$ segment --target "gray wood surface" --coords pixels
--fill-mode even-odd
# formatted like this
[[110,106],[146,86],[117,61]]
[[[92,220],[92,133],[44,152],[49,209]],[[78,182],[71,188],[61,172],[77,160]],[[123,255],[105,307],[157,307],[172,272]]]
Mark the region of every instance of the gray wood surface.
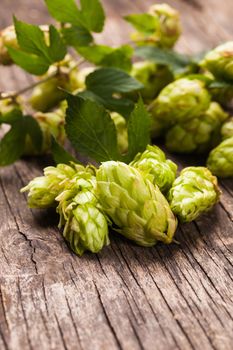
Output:
[[[21,160],[14,165],[0,170],[0,350],[21,350],[73,349],[98,350],[120,349],[133,350],[142,349],[171,350],[177,349],[224,350],[233,350],[233,258],[232,254],[233,242],[233,184],[231,179],[221,181],[222,199],[212,212],[203,216],[195,222],[184,225],[178,229],[177,235],[180,245],[159,245],[150,249],[138,247],[127,241],[112,235],[112,244],[97,255],[86,254],[80,259],[69,251],[56,226],[57,218],[53,211],[39,211],[27,209],[25,196],[19,193],[19,189],[35,176],[41,173],[43,167],[47,164],[45,159]],[[177,47],[187,52],[194,52],[211,47],[223,41],[233,39],[233,0],[200,0],[180,1],[168,1],[181,11],[184,30],[184,35]],[[100,41],[116,45],[127,41],[129,26],[120,19],[120,15],[143,10],[154,1],[136,0],[104,0],[108,18],[104,34],[98,37]],[[11,23],[11,14],[15,13],[19,18],[36,23],[47,22],[48,16],[42,0],[1,0],[0,24],[2,28]],[[27,85],[31,78],[14,67],[9,69],[0,67],[0,90],[14,90]],[[176,158],[181,166],[196,162],[192,157],[184,159]]]

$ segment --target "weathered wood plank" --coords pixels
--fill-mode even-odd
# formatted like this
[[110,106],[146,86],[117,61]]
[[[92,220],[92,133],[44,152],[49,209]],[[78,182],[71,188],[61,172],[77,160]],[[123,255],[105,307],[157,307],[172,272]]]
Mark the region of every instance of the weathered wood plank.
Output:
[[[40,174],[47,160],[20,160],[14,165],[0,170],[0,207],[1,211],[0,244],[0,349],[59,349],[156,349],[160,350],[187,349],[204,349],[231,350],[233,341],[233,259],[232,255],[233,241],[232,235],[233,207],[233,182],[229,179],[220,182],[223,192],[221,203],[210,213],[202,217],[194,223],[183,225],[176,235],[181,245],[159,246],[149,249],[138,247],[123,239],[112,235],[112,244],[97,255],[86,254],[80,259],[69,251],[56,226],[57,218],[53,211],[38,211],[27,209],[26,196],[19,193],[19,189],[33,177]],[[199,0],[179,1],[167,1],[181,11],[185,34],[178,44],[178,48],[188,52],[201,50],[233,37],[232,20],[233,8],[230,0],[218,2],[211,0],[203,2]],[[155,1],[127,1],[123,0],[109,1],[105,0],[104,4],[110,17],[103,35],[98,40],[116,45],[126,42],[130,27],[120,19],[120,15],[143,10]],[[37,23],[46,22],[49,17],[42,2],[26,0],[10,1],[2,0],[1,4],[4,10],[0,16],[0,27],[10,24],[12,10],[20,18]],[[0,69],[0,84],[2,89],[11,90],[27,85],[30,78],[18,69]],[[190,164],[190,159],[176,158],[181,167]]]

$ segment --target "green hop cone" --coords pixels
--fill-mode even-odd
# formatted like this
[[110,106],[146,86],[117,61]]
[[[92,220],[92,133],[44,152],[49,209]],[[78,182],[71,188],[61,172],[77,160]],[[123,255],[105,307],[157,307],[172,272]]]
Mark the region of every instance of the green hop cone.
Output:
[[221,177],[232,177],[233,175],[233,136],[228,138],[223,141],[215,148],[211,151],[207,160],[207,166],[211,171],[214,175]]
[[[142,25],[142,29],[136,32],[131,35],[132,40],[136,42],[139,45],[147,45],[147,44],[163,48],[170,48],[174,46],[179,37],[181,33],[181,24],[179,14],[176,10],[167,4],[157,4],[150,7],[147,14],[151,15],[154,20],[154,30],[152,27],[150,31],[144,30],[143,31],[144,25]],[[145,19],[142,20],[145,21]]]
[[159,124],[161,129],[166,129],[177,123],[183,123],[192,119],[198,117],[208,109],[210,102],[210,97],[208,91],[206,90],[202,81],[195,79],[182,78],[175,81],[166,86],[160,93],[157,98],[154,102],[151,111],[153,122]]
[[166,135],[166,146],[169,151],[179,153],[203,153],[208,151],[219,143],[221,137],[220,134],[221,126],[224,120],[226,120],[228,116],[224,111],[219,104],[212,101],[207,111],[198,117],[181,124],[178,124],[169,129]]
[[66,95],[65,91],[61,90],[63,89],[67,89],[69,83],[68,76],[67,76],[63,74],[60,74],[40,84],[34,88],[32,94],[30,98],[30,103],[33,108],[34,109],[38,111],[45,112],[58,105],[61,101],[65,99]]
[[65,187],[76,174],[78,172],[84,172],[85,168],[77,164],[68,165],[64,164],[60,164],[55,167],[49,166],[44,169],[44,176],[37,177],[30,181],[28,185],[21,189],[21,192],[29,191],[28,198],[28,204],[30,208],[47,208],[55,206],[56,204],[55,198],[63,191]]
[[33,89],[30,99],[31,106],[37,111],[46,112],[51,109],[57,106],[60,102],[64,100],[66,96],[65,90],[72,92],[80,88],[80,85],[78,77],[78,69],[76,64],[68,54],[63,61],[59,62],[59,71],[57,65],[55,64],[51,66],[46,74],[39,79],[43,79],[42,80],[49,76],[54,75],[52,78],[46,81],[42,82]]
[[228,138],[233,137],[233,117],[230,118],[230,119],[225,122],[222,126],[221,131],[221,135],[223,140],[228,139]]
[[[161,90],[168,84],[173,80],[173,76],[167,67],[163,66],[159,66],[152,62],[148,61],[143,61],[145,62],[140,62],[134,63],[130,74],[133,77],[143,84],[145,86],[139,92],[143,98],[148,101],[156,97]],[[134,94],[136,99],[138,96],[138,92]]]
[[166,243],[171,243],[176,229],[177,223],[167,201],[160,191],[158,187],[153,185],[143,174],[133,167],[121,162],[109,161],[103,163],[97,171],[96,180],[97,178],[97,196],[104,212],[113,222],[119,228],[115,228],[116,231],[140,245],[145,246],[152,246],[159,241]]
[[50,153],[51,149],[51,135],[56,139],[58,143],[63,144],[66,138],[64,126],[65,122],[65,117],[64,112],[60,109],[58,109],[53,112],[45,113],[37,112],[34,116],[39,125],[41,129],[43,138],[42,145],[40,152],[36,150],[30,137],[28,136],[26,139],[25,146],[24,155],[32,155],[45,154]]
[[170,188],[175,179],[177,170],[177,165],[173,162],[171,160],[167,160],[165,154],[160,148],[156,146],[152,146],[148,145],[146,150],[142,153],[139,153],[130,164],[132,166],[142,171],[144,175],[148,177],[152,182],[158,186],[162,193],[166,193]]
[[86,204],[77,206],[72,212],[72,216],[67,226],[63,233],[64,237],[73,251],[80,256],[87,250],[96,253],[100,251],[104,246],[109,244],[108,231],[108,225],[107,221],[105,217],[98,208],[91,204]]
[[96,181],[95,177],[92,173],[92,167],[85,172],[78,172],[59,195],[55,198],[58,203],[57,211],[60,215],[60,220],[59,227],[64,226],[63,235],[73,251],[80,256],[87,250],[96,253],[102,249],[105,245],[109,244],[108,231],[108,223],[106,217],[102,212],[98,203],[95,193]]
[[127,123],[125,118],[119,114],[115,112],[111,112],[111,117],[115,125],[117,133],[117,140],[118,148],[121,154],[125,154],[127,152],[128,148],[128,134]]
[[223,44],[208,52],[201,63],[202,67],[203,67],[210,71],[216,78],[225,80],[229,81],[233,81],[233,41],[231,41]]
[[158,30],[155,36],[155,38],[157,33],[157,41],[160,47],[166,48],[170,48],[174,46],[174,45],[178,39],[181,33],[181,24],[179,15],[178,11],[173,8],[167,4],[154,4],[156,5],[152,5],[149,9],[149,14],[153,15],[158,18],[159,22]]
[[168,194],[168,200],[170,204],[171,209],[181,222],[189,222],[194,220],[201,214],[211,209],[218,200],[219,198],[220,192],[217,185],[217,181],[216,177],[212,175],[208,169],[204,167],[187,167],[182,170],[179,177],[174,181],[173,185]]

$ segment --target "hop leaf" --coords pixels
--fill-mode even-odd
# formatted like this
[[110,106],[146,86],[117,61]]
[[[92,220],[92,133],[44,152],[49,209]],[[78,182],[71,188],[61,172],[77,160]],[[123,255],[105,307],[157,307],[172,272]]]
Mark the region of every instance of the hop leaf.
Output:
[[175,179],[177,170],[177,165],[170,160],[167,160],[163,151],[156,146],[152,146],[148,145],[146,151],[138,154],[135,158],[130,164],[132,166],[142,171],[145,176],[148,176],[149,179],[160,188],[161,192],[167,192],[170,188]]
[[201,214],[211,209],[216,202],[217,202],[219,198],[220,192],[217,186],[217,181],[216,177],[212,175],[208,169],[204,167],[189,167],[182,170],[179,177],[175,180],[172,187],[169,192],[168,196],[168,200],[171,208],[173,212],[178,218],[182,222],[189,222],[194,220]]
[[165,243],[171,243],[176,229],[176,221],[165,198],[157,187],[155,186],[136,169],[123,163],[119,162],[109,161],[102,164],[97,173],[97,196],[104,211],[118,228],[115,228],[116,231],[128,238],[143,246],[153,246],[157,241],[161,241]]
[[208,168],[212,171],[213,174],[220,177],[229,177],[233,176],[233,136],[226,139],[222,142],[215,148],[211,151],[207,160],[207,164]]

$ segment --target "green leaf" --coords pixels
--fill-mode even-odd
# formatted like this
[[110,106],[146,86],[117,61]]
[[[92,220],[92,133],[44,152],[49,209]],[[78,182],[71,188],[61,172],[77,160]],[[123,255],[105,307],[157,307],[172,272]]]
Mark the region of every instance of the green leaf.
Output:
[[104,11],[102,6],[99,0],[82,0],[80,1],[81,5],[81,15],[86,27],[91,31],[96,32],[98,33],[102,31],[104,25],[105,17]]
[[105,96],[106,95],[110,96],[114,93],[124,93],[134,91],[143,88],[143,85],[135,79],[125,72],[119,69],[113,68],[101,68],[88,75],[86,79],[86,85],[87,89],[101,96]]
[[125,162],[130,162],[135,156],[139,152],[144,151],[146,147],[150,142],[150,136],[151,118],[145,107],[143,102],[141,98],[140,98],[129,118],[128,123],[128,142],[129,144],[128,149],[128,153],[125,157]]
[[0,165],[3,166],[9,165],[19,159],[22,155],[24,151],[26,132],[24,125],[24,120],[20,119],[13,124],[11,128],[4,136],[0,142]]
[[110,116],[105,109],[105,108],[97,103],[90,100],[85,100],[78,96],[69,95],[67,99],[68,103],[68,106],[66,118],[66,124],[65,128],[68,137],[77,152],[86,155],[99,162],[110,160],[117,160],[120,156],[117,147],[117,139],[115,126]]
[[29,135],[32,143],[36,150],[36,151],[40,152],[42,147],[43,139],[43,135],[40,127],[37,121],[33,117],[29,116],[25,116],[24,118],[24,122],[25,128],[27,135]]
[[51,25],[49,28],[49,36],[50,46],[47,46],[44,32],[37,26],[29,24],[19,21],[14,17],[14,21],[17,38],[21,51],[13,48],[8,48],[9,53],[12,58],[20,67],[24,69],[30,73],[38,75],[44,74],[52,63],[60,61],[65,57],[67,51],[58,32],[55,27]]
[[68,46],[73,46],[77,51],[79,47],[86,46],[90,44],[93,40],[93,38],[89,31],[85,28],[86,27],[75,25],[70,26],[72,27],[63,28],[62,31],[63,36],[65,41]]
[[78,47],[77,52],[81,55],[87,60],[99,66],[104,57],[110,54],[113,50],[111,47],[103,45],[90,45],[92,46],[88,46]]
[[132,62],[133,50],[129,45],[124,45],[118,48],[112,48],[108,46],[102,45],[92,45],[85,47],[78,47],[77,50],[85,59],[97,65],[105,67],[112,67],[119,68],[126,71],[130,71],[132,66]]
[[170,67],[172,71],[178,72],[183,70],[188,65],[192,63],[192,61],[190,57],[186,55],[179,54],[171,50],[165,49],[161,49],[156,47],[148,46],[140,46],[135,49],[135,55],[144,59],[152,61],[158,64],[166,65]]
[[47,48],[43,31],[37,26],[25,23],[21,21],[18,21],[15,16],[14,19],[14,24],[18,43],[21,49],[24,51],[35,55],[44,57],[46,62],[51,63],[50,59],[47,55]]
[[134,107],[134,103],[130,100],[126,98],[120,96],[119,93],[131,92],[139,89],[144,86],[124,71],[114,68],[101,68],[88,75],[86,79],[86,84],[87,90],[78,95],[80,95],[86,98],[90,98],[105,106],[108,109],[112,111],[116,111],[126,117],[128,117]]
[[76,4],[75,0],[45,0],[48,10],[52,17],[61,22],[66,23],[70,23],[74,25],[82,26],[90,31],[97,32],[101,32],[103,28],[105,17],[104,12],[99,0],[80,0],[81,8],[79,9]]
[[90,100],[98,103],[102,105],[107,109],[111,111],[115,111],[119,113],[125,117],[126,118],[128,118],[134,107],[134,103],[130,100],[126,98],[116,98],[109,96],[100,96],[96,94],[91,91],[86,90],[81,92],[77,95],[85,99],[89,99]]
[[66,46],[64,44],[61,38],[59,33],[55,27],[51,25],[50,24],[49,31],[50,45],[48,49],[48,51],[49,55],[52,60],[52,62],[58,62],[62,60],[65,56],[67,52]]
[[80,22],[80,12],[74,0],[45,0],[48,10],[51,16],[60,22],[66,23],[79,24],[83,24],[81,23]]
[[52,135],[51,149],[52,155],[55,162],[57,164],[63,163],[64,164],[69,164],[72,160],[72,162],[79,163],[79,161],[75,158],[60,145]]
[[21,51],[12,47],[7,46],[8,51],[13,61],[19,66],[31,74],[38,75],[42,75],[46,73],[49,67],[49,63],[45,62],[44,58]]
[[0,124],[2,124],[2,123],[11,125],[17,121],[23,118],[22,111],[21,112],[20,108],[15,107],[14,109],[9,112],[2,114],[0,114]]
[[211,81],[208,87],[212,89],[216,89],[215,88],[219,89],[232,88],[233,90],[233,83],[227,81],[223,81],[216,80],[212,81]]
[[125,20],[134,26],[135,30],[136,29],[140,32],[147,34],[153,34],[158,26],[159,22],[157,18],[156,17],[149,14],[144,13],[142,14],[132,14],[124,17]]

